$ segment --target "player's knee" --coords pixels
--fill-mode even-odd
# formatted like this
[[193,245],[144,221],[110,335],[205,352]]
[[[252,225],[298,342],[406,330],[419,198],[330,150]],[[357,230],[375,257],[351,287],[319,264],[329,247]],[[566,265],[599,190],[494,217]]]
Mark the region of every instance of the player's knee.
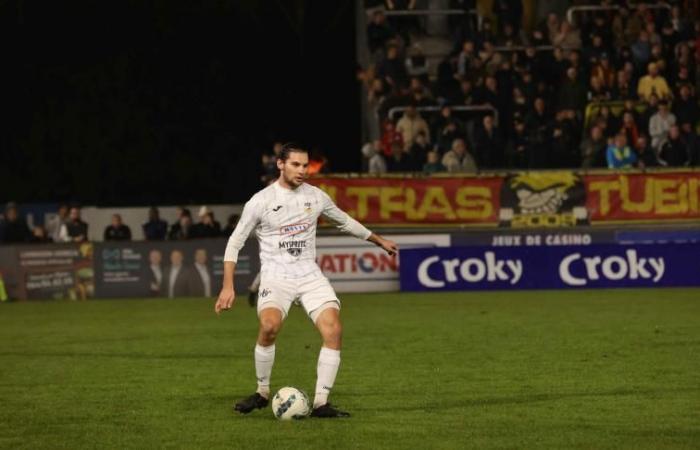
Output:
[[323,324],[322,328],[322,332],[324,339],[329,340],[337,340],[341,339],[342,335],[342,323],[338,320],[333,320],[335,321],[330,321]]
[[279,332],[281,325],[279,321],[272,319],[265,319],[260,322],[260,332],[262,336],[268,340],[274,340]]

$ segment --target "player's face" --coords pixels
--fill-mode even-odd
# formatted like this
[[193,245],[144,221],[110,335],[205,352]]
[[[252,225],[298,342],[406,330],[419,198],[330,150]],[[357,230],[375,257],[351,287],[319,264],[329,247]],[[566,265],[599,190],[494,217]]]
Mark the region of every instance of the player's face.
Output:
[[299,186],[303,183],[307,176],[309,161],[308,154],[304,152],[291,152],[285,161],[278,160],[277,163],[280,170],[282,181],[292,188],[295,188]]

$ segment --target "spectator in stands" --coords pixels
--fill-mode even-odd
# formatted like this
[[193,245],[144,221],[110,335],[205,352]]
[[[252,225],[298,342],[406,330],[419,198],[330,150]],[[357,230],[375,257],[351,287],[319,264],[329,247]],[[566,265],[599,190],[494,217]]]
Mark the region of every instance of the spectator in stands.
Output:
[[366,161],[366,169],[369,174],[374,175],[381,175],[387,171],[386,161],[383,155],[382,141],[376,139],[375,141],[365,144],[362,149],[362,153],[365,161]]
[[683,122],[681,125],[681,129],[683,138],[686,142],[688,150],[689,160],[688,165],[693,167],[700,166],[700,137],[695,131],[691,123],[687,122]]
[[688,147],[680,132],[679,125],[673,124],[669,130],[668,137],[662,145],[661,145],[659,153],[659,160],[662,165],[672,167],[682,167],[688,165],[690,158]]
[[33,243],[48,243],[53,242],[52,238],[48,234],[44,226],[38,225],[31,230],[31,235],[29,241]]
[[552,45],[566,49],[577,48],[581,47],[581,40],[579,31],[574,28],[567,20],[562,20],[558,32],[554,34],[551,41]]
[[685,123],[696,124],[700,118],[700,109],[698,106],[697,98],[691,95],[691,87],[684,83],[680,88],[678,98],[673,103],[673,112],[678,123]]
[[403,60],[399,54],[399,48],[395,45],[389,45],[386,57],[378,66],[377,73],[380,78],[382,78],[385,83],[393,88],[397,88],[408,84],[408,74]]
[[450,99],[450,103],[457,105],[467,106],[475,104],[475,97],[473,89],[473,83],[469,80],[465,79],[460,81],[458,90],[454,94]]
[[610,63],[610,60],[607,52],[602,52],[592,67],[590,76],[599,78],[603,86],[611,90],[615,84],[615,79],[616,75],[615,70]]
[[532,145],[531,158],[530,157],[531,168],[541,168],[547,166],[547,156],[549,141],[549,135],[548,131],[549,125],[549,116],[545,108],[545,103],[543,97],[536,97],[534,103],[534,107],[530,114],[526,117],[526,127],[530,133],[530,141]]
[[476,173],[477,167],[474,157],[468,152],[466,144],[463,139],[455,139],[452,144],[452,149],[443,155],[442,161],[442,165],[446,168],[448,172],[453,173],[463,172],[468,173]]
[[595,125],[590,128],[588,137],[582,141],[580,148],[583,168],[607,167],[606,156],[606,151],[607,143],[600,126]]
[[510,26],[517,34],[519,31],[521,26],[523,13],[523,4],[522,0],[494,0],[492,9],[494,14],[498,19],[498,28],[500,33],[504,34],[506,26]]
[[432,145],[428,142],[427,137],[424,132],[420,131],[416,136],[413,145],[408,149],[409,156],[412,166],[412,171],[421,171],[427,159],[427,153],[432,150]]
[[619,133],[615,138],[613,143],[608,146],[607,151],[607,158],[608,168],[613,169],[623,169],[632,168],[635,166],[637,159],[635,152],[627,144],[627,140],[624,133]]
[[190,211],[186,208],[182,208],[177,222],[172,225],[168,234],[168,240],[186,240],[191,238],[192,219]]
[[81,219],[81,215],[80,208],[75,206],[70,208],[68,222],[63,225],[60,232],[59,239],[60,242],[86,242],[88,235],[88,224]]
[[214,213],[206,206],[202,206],[198,211],[199,222],[191,227],[191,238],[215,238],[221,236],[221,227],[218,221],[214,220]]
[[415,105],[412,104],[407,107],[401,119],[397,122],[396,129],[402,136],[404,148],[406,151],[412,146],[419,132],[423,132],[426,136],[427,140],[430,141],[430,131],[427,123],[420,115],[417,110]]
[[432,106],[434,103],[430,90],[425,87],[420,79],[416,77],[411,79],[410,85],[410,99],[411,103],[417,107]]
[[648,100],[652,94],[656,94],[661,99],[666,99],[671,96],[671,92],[665,78],[659,75],[658,65],[654,63],[650,63],[648,66],[648,74],[640,79],[638,85],[637,92],[641,100]]
[[549,146],[550,151],[548,164],[545,166],[552,168],[567,168],[580,167],[581,163],[580,157],[575,140],[578,134],[577,125],[575,121],[575,112],[572,110],[561,110],[556,113],[555,119],[551,125],[551,142]]
[[531,161],[531,150],[530,137],[526,129],[524,120],[519,116],[514,119],[514,129],[506,148],[506,157],[508,162],[508,166],[515,169],[526,169],[530,167]]
[[392,157],[388,159],[387,164],[387,170],[394,173],[399,172],[409,172],[413,170],[413,166],[408,153],[399,143],[395,142],[392,146]]
[[572,109],[577,111],[581,111],[585,108],[587,92],[585,86],[579,81],[578,72],[575,68],[571,67],[566,72],[566,77],[559,89],[558,100],[558,105],[559,109]]
[[441,131],[437,141],[437,147],[441,154],[448,152],[452,147],[454,140],[465,136],[460,126],[458,121],[454,120],[448,122]]
[[676,118],[669,110],[669,104],[665,101],[659,101],[659,109],[657,113],[652,116],[649,122],[649,133],[652,139],[651,145],[657,152],[660,151],[661,147],[667,139],[670,128],[676,124]]
[[475,155],[478,166],[483,169],[504,167],[504,145],[500,131],[496,125],[493,115],[488,114],[483,117],[481,126],[477,127],[474,133],[474,143]]
[[386,120],[384,126],[384,132],[382,136],[382,145],[384,156],[387,158],[391,158],[393,153],[392,148],[395,143],[398,143],[403,149],[404,145],[402,134],[398,132],[394,124],[391,120]]
[[[416,17],[408,16],[392,16],[390,19],[390,23],[393,29],[395,29],[401,37],[405,45],[409,45],[411,38],[411,33],[416,32],[419,27]],[[386,10],[391,11],[414,10],[416,6],[416,0],[385,0],[385,6]]]
[[612,97],[611,93],[605,85],[600,77],[596,76],[592,76],[590,80],[589,90],[587,96],[588,102],[598,102],[609,101]]
[[643,134],[638,137],[635,145],[635,149],[637,153],[638,157],[638,167],[643,169],[644,168],[656,167],[660,165],[657,156],[655,152],[652,148],[649,142],[649,138]]
[[228,237],[232,234],[240,218],[239,214],[230,214],[227,219],[227,223],[222,232],[222,236]]
[[148,221],[142,225],[145,240],[152,241],[161,241],[165,240],[168,226],[166,221],[159,218],[159,210],[155,207],[150,207],[148,215]]
[[122,222],[122,218],[120,214],[113,214],[110,225],[105,228],[103,237],[104,241],[130,241],[132,236],[130,228]]
[[261,183],[266,186],[272,181],[277,179],[279,175],[279,169],[277,169],[276,161],[282,150],[283,146],[282,142],[277,141],[273,143],[273,150],[271,155],[263,154],[261,159],[262,167]]
[[639,135],[639,131],[633,115],[631,112],[627,111],[623,113],[623,117],[622,126],[620,131],[625,133],[627,138],[627,142],[636,143],[638,139]]
[[411,77],[415,77],[419,79],[424,83],[429,83],[429,62],[420,45],[414,44],[410,49],[405,63],[408,75]]
[[649,41],[649,37],[646,31],[644,30],[639,32],[637,39],[630,45],[631,54],[636,68],[643,67],[648,64],[651,56],[651,46]]
[[659,101],[658,97],[654,94],[652,94],[649,99],[646,105],[646,109],[644,109],[640,115],[640,121],[641,125],[640,129],[648,132],[650,122],[652,117],[658,113],[659,109]]
[[429,152],[428,151],[427,160],[422,169],[424,174],[432,174],[446,171],[446,169],[440,161],[440,156],[437,150],[433,150]]
[[473,65],[474,61],[477,57],[474,42],[470,40],[468,40],[463,43],[461,51],[458,56],[457,63],[457,74],[463,78],[468,76],[470,69]]
[[68,221],[69,210],[68,205],[64,204],[60,204],[56,215],[52,216],[46,223],[46,229],[47,233],[51,239],[55,242],[61,242],[60,235],[62,226]]
[[376,10],[372,15],[372,19],[367,28],[367,33],[368,45],[371,53],[375,56],[375,60],[378,60],[388,40],[395,36],[395,33],[391,27],[387,22],[384,12],[380,10]]
[[31,232],[26,222],[19,214],[17,205],[13,202],[9,202],[6,206],[4,215],[5,219],[0,226],[2,229],[0,233],[3,242],[7,244],[28,242],[31,237]]
[[624,70],[619,70],[616,74],[615,82],[612,91],[612,97],[616,99],[629,99],[635,97],[636,93],[630,81],[630,73]]

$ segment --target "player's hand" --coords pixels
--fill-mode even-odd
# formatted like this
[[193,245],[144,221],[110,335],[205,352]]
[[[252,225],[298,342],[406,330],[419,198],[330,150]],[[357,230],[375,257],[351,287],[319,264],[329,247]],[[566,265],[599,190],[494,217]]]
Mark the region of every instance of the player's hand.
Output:
[[215,310],[216,314],[220,314],[220,312],[226,310],[230,309],[234,302],[235,298],[235,291],[231,288],[222,288],[218,298],[215,305]]
[[398,248],[397,244],[393,241],[386,239],[382,238],[379,243],[379,246],[384,250],[390,255],[396,255],[398,252]]

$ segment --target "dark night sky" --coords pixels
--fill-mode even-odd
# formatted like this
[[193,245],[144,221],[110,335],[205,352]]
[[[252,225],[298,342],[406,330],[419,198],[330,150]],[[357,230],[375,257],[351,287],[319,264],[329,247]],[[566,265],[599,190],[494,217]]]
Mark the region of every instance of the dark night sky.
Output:
[[4,113],[0,173],[0,202],[11,200],[23,202],[77,201],[86,204],[116,205],[175,204],[189,202],[242,202],[256,189],[260,154],[276,138],[296,141],[325,150],[337,172],[358,169],[359,127],[358,88],[355,79],[353,1],[261,1],[225,0],[196,2],[163,0],[43,1],[17,0],[0,3],[0,37],[5,44],[1,86]]

